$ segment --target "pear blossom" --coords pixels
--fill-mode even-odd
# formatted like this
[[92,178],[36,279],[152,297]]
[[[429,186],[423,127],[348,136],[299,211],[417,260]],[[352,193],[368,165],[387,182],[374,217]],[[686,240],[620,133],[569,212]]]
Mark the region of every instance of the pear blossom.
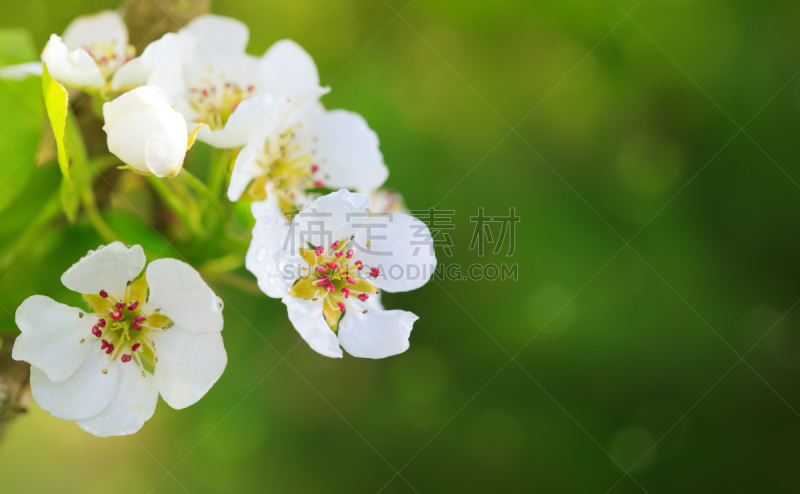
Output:
[[312,59],[299,45],[289,40],[278,41],[260,58],[245,53],[249,32],[246,24],[234,19],[208,14],[196,18],[175,34],[170,33],[149,45],[142,54],[121,69],[112,80],[112,89],[120,90],[146,84],[159,86],[164,90],[170,102],[192,124],[202,124],[196,138],[218,148],[243,147],[251,130],[263,126],[270,118],[264,107],[270,103],[266,93],[273,92],[323,95],[327,90],[320,87],[317,69]]
[[375,213],[389,213],[396,212],[408,214],[408,210],[403,197],[399,192],[389,188],[382,187],[370,193],[371,205],[371,210]]
[[175,176],[181,169],[185,156],[189,139],[187,125],[184,117],[170,106],[166,97],[160,88],[153,86],[142,86],[121,95],[114,100],[103,105],[103,111],[105,123],[103,129],[107,134],[109,151],[140,173],[151,174],[160,177]]
[[246,266],[257,278],[259,287],[270,297],[280,298],[287,308],[289,319],[303,339],[317,352],[328,357],[342,358],[342,348],[354,357],[383,358],[404,352],[409,346],[409,337],[417,315],[401,310],[384,310],[377,296],[384,290],[391,292],[409,291],[423,286],[432,276],[436,263],[431,234],[426,225],[419,220],[403,213],[372,214],[369,196],[342,190],[317,198],[308,208],[297,214],[289,225],[279,214],[268,214],[257,219],[252,241],[246,256]]
[[[42,60],[52,77],[57,81],[69,87],[91,91],[108,89],[111,79],[119,68],[134,57],[135,48],[128,43],[128,32],[121,15],[115,11],[104,11],[94,14],[77,17],[66,28],[62,36],[52,34],[41,55]],[[23,64],[6,67],[0,73],[3,77],[17,79],[29,75],[42,75],[42,62],[30,62]]]
[[[349,188],[361,193],[369,193],[378,188],[388,177],[388,169],[384,163],[377,135],[359,114],[343,110],[327,110],[310,95],[307,101],[293,107],[280,98],[271,105],[264,105],[272,118],[261,128],[253,131],[235,161],[228,190],[228,196],[231,201],[238,201],[246,191],[251,199],[267,199],[267,205],[278,205],[273,210],[287,211],[304,208],[320,195],[308,190],[327,188],[332,189]],[[254,215],[258,215],[259,205],[254,205]],[[303,109],[299,115],[294,111],[298,106]]]
[[227,363],[227,356],[220,333],[223,327],[222,303],[191,266],[175,259],[161,259],[151,262],[141,277],[146,261],[141,245],[126,247],[118,241],[89,253],[66,271],[60,280],[70,290],[83,294],[90,311],[64,305],[42,295],[35,295],[25,300],[16,311],[16,322],[22,332],[13,346],[12,358],[31,363],[31,392],[38,405],[55,417],[74,421],[84,430],[98,436],[125,435],[137,432],[154,412],[159,394],[172,408],[181,409],[197,402],[220,377]]

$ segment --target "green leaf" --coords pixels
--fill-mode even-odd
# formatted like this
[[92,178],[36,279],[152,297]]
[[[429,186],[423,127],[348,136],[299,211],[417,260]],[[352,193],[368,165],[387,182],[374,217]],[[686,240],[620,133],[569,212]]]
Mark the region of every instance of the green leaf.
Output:
[[[43,105],[38,80],[33,77],[17,81],[0,80],[0,148],[0,211],[5,210],[24,188],[36,168],[37,154],[42,128]],[[28,62],[37,59],[37,51],[31,35],[23,29],[0,29],[0,66]]]
[[59,83],[53,79],[45,64],[43,68],[42,81],[42,89],[48,116],[56,142],[59,167],[62,173],[61,197],[65,213],[70,222],[74,222],[83,188],[88,185],[87,153],[77,124],[73,116],[69,114],[68,95],[67,90]]

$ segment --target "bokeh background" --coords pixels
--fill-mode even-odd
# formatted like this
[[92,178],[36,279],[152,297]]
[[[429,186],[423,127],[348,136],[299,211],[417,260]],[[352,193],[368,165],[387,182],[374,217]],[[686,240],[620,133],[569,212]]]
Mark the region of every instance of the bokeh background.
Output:
[[[287,1],[227,0],[214,3],[213,12],[243,19],[251,29],[249,52],[260,55],[276,40],[291,37],[315,57],[323,83],[333,87],[324,104],[360,112],[377,132],[391,175],[387,184],[403,192],[410,208],[453,210],[453,257],[438,256],[447,265],[517,264],[519,280],[433,281],[419,291],[385,296],[385,305],[419,314],[407,353],[381,361],[324,359],[300,342],[278,301],[215,284],[226,303],[224,336],[230,359],[225,374],[200,403],[178,412],[160,402],[153,418],[133,437],[99,439],[34,407],[10,428],[0,448],[0,482],[3,492],[388,492],[615,492],[788,492],[800,489],[800,331],[800,263],[798,256],[800,92],[799,3],[787,1],[598,0],[466,2],[447,0],[307,0]],[[26,296],[39,293],[70,301],[57,276],[99,241],[88,225],[61,223],[41,237],[0,281],[0,301],[11,313]],[[78,14],[119,6],[117,1],[0,0],[0,26],[29,28],[39,48]],[[518,214],[515,251],[480,256],[469,248],[479,206],[489,215]],[[0,216],[0,252],[13,241],[15,225],[30,222],[47,198],[27,194]],[[57,186],[58,170],[44,165],[33,178]],[[6,124],[31,116],[7,110],[0,117]],[[157,245],[161,238],[142,227],[139,238]],[[0,326],[13,332],[13,318],[0,310]]]

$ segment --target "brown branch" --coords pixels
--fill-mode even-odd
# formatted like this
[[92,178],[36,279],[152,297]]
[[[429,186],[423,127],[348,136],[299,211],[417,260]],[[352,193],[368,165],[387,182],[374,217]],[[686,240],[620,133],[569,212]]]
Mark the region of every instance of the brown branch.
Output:
[[129,30],[130,43],[136,47],[139,55],[149,43],[160,38],[167,32],[174,32],[196,17],[210,12],[211,0],[125,0],[121,8],[124,18]]
[[0,336],[0,374],[0,440],[1,440],[9,423],[20,414],[26,412],[30,398],[29,378],[30,374],[30,365],[23,361],[16,361],[11,358],[11,353],[16,336]]

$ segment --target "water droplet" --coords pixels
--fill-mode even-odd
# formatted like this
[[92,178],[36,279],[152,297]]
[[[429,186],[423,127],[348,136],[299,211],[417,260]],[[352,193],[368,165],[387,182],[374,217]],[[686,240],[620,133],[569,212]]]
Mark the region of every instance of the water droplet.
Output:
[[224,302],[221,298],[217,297],[216,303],[219,311],[222,311],[224,307]]
[[262,262],[266,260],[268,254],[268,250],[264,247],[263,246],[258,249],[256,258],[258,262]]

